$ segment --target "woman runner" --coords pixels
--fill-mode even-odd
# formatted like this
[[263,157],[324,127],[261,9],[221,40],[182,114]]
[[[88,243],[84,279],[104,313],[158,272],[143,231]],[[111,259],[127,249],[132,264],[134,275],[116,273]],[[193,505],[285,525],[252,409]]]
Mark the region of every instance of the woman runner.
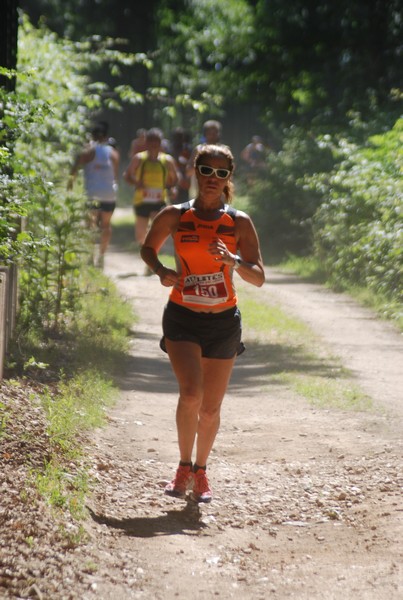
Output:
[[[179,396],[176,417],[180,461],[174,479],[164,488],[167,495],[184,498],[188,490],[195,502],[211,502],[212,494],[206,473],[206,466],[220,423],[220,409],[230,378],[236,356],[244,350],[241,340],[241,320],[233,278],[234,269],[246,282],[259,287],[263,285],[265,277],[257,233],[249,216],[244,212],[233,209],[230,205],[233,187],[231,177],[234,167],[233,155],[227,146],[203,145],[198,150],[194,162],[198,188],[197,197],[186,204],[167,206],[155,217],[141,250],[141,257],[160,279],[161,285],[172,288],[163,316],[163,336],[160,347],[167,352],[179,386]],[[176,270],[165,267],[158,259],[158,253],[169,235],[173,238],[176,262]],[[196,451],[194,464],[192,460],[195,444]]]

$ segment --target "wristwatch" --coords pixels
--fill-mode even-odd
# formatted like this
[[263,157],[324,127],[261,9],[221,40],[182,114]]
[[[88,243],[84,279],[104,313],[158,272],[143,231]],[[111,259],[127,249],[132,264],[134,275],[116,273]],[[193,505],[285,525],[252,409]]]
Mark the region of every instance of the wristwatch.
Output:
[[237,270],[238,270],[241,265],[242,261],[241,257],[239,255],[235,255],[234,258],[235,262],[234,265],[234,269]]

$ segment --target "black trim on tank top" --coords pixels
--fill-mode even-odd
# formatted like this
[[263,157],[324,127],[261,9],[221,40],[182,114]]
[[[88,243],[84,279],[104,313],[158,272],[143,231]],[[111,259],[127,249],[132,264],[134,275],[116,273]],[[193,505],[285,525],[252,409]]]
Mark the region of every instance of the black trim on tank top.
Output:
[[[226,214],[227,214],[235,221],[237,214],[237,210],[228,204],[224,204],[224,209]],[[195,199],[184,202],[180,206],[181,216],[191,208],[193,207]]]

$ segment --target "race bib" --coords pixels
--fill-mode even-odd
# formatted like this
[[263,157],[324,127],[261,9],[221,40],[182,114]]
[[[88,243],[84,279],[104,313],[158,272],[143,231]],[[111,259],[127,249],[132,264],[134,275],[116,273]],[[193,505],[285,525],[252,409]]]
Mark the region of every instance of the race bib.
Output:
[[145,188],[143,191],[143,202],[146,203],[150,203],[154,204],[159,203],[163,201],[163,189],[161,188]]
[[190,275],[185,277],[182,295],[184,302],[207,305],[214,305],[224,303],[228,298],[228,293],[223,272],[218,272],[218,273],[198,275]]

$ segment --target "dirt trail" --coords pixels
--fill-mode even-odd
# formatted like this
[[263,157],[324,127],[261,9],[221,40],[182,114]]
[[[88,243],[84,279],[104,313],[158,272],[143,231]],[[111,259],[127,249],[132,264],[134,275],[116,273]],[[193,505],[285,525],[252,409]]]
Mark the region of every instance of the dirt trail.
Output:
[[403,359],[402,352],[403,346],[402,337],[390,323],[376,318],[371,310],[359,307],[353,299],[345,294],[335,294],[320,285],[305,283],[295,276],[289,276],[271,269],[268,276],[270,297],[292,312],[310,326],[354,374],[361,387],[380,404],[403,419]]
[[[162,309],[169,291],[161,287],[156,277],[144,277],[144,266],[136,255],[110,250],[104,271],[115,280],[123,296],[132,302],[139,317],[124,377],[120,382],[121,397],[110,418],[110,426],[98,432],[95,447],[88,450],[95,456],[93,473],[99,482],[91,501],[93,520],[87,524],[91,539],[81,558],[97,565],[84,599],[182,599],[238,598],[244,600],[280,599],[395,600],[403,598],[402,456],[401,437],[403,417],[402,341],[390,325],[379,321],[344,295],[339,295],[270,270],[267,283],[257,295],[279,303],[292,314],[305,320],[318,335],[318,343],[340,359],[374,401],[374,410],[366,412],[315,409],[285,385],[272,378],[286,358],[278,348],[269,364],[262,357],[262,342],[258,345],[244,333],[248,351],[238,360],[223,408],[222,424],[209,465],[214,498],[212,504],[200,507],[165,497],[162,488],[178,464],[175,426],[176,386],[167,357],[158,349]],[[264,340],[263,346],[270,350],[270,340]]]

